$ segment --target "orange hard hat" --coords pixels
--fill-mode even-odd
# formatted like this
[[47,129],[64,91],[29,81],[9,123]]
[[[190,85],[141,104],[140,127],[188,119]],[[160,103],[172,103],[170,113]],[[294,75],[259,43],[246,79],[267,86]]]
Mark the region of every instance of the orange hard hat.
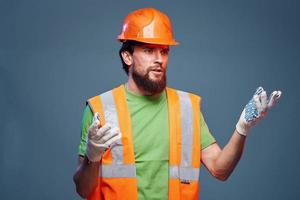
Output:
[[169,20],[168,16],[161,12],[153,8],[143,8],[130,13],[125,17],[120,35],[118,35],[117,39],[122,42],[129,40],[131,40],[146,43],[164,45],[176,45],[178,44],[173,37],[171,21]]

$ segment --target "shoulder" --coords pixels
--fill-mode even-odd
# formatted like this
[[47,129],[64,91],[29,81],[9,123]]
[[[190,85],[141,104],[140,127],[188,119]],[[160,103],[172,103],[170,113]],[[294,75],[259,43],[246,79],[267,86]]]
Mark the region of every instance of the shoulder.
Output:
[[124,84],[122,84],[112,89],[90,98],[86,101],[86,105],[89,106],[93,113],[97,112],[99,113],[102,109],[102,103],[105,103],[105,105],[114,105],[115,101],[114,98],[116,97],[120,97],[124,96],[125,98],[125,88]]
[[101,93],[97,95],[91,97],[87,99],[86,103],[89,104],[89,102],[97,101],[101,96],[104,97],[102,96],[106,96],[110,94],[114,91],[118,91],[125,92],[125,88],[124,84],[122,84],[120,85],[115,87],[111,89]]
[[181,89],[176,89],[171,87],[167,87],[166,89],[167,93],[177,93],[178,96],[190,96],[190,98],[197,100],[201,101],[199,100],[201,100],[201,96],[192,92],[180,90]]

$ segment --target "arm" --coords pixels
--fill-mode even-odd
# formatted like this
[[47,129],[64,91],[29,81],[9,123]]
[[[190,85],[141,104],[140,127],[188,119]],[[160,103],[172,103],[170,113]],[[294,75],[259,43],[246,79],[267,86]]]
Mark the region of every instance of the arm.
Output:
[[246,137],[241,135],[235,131],[232,136],[227,145],[221,151],[221,149],[217,143],[215,143],[202,150],[201,159],[202,157],[202,162],[211,174],[218,179],[224,181],[228,178],[239,161],[242,154],[245,141]]
[[271,95],[269,99],[267,99],[267,95],[263,88],[259,87],[256,91],[253,97],[245,107],[236,126],[236,129],[233,134],[227,145],[222,149],[215,143],[202,150],[202,162],[213,176],[220,180],[226,181],[234,169],[241,157],[243,150],[246,137],[249,133],[251,127],[253,126],[264,117],[266,116],[268,110],[272,108],[277,102],[281,95],[281,91],[274,91]]
[[83,198],[87,198],[90,193],[94,190],[98,183],[99,169],[99,162],[91,162],[86,158],[88,157],[79,156],[78,160],[79,164],[77,169],[73,177],[74,183],[75,181],[76,189],[77,193]]
[[104,124],[104,126],[100,126],[100,123],[98,113],[95,113],[94,115],[92,124],[89,126],[88,131],[86,149],[85,156],[79,156],[79,164],[77,169],[73,177],[76,186],[76,190],[79,195],[84,198],[87,198],[90,194],[95,189],[98,184],[98,180],[99,174],[100,163],[102,156],[110,146],[121,138],[121,133],[117,127],[113,127],[108,123]]

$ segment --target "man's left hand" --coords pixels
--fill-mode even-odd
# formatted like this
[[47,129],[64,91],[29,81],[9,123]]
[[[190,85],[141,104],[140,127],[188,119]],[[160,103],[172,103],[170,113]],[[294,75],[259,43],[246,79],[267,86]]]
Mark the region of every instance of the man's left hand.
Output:
[[256,91],[253,96],[253,97],[245,107],[236,126],[236,129],[238,133],[242,135],[247,136],[249,132],[251,127],[255,125],[261,119],[267,115],[268,110],[270,110],[278,101],[281,95],[281,91],[273,91],[268,100],[266,91],[261,87],[258,87]]

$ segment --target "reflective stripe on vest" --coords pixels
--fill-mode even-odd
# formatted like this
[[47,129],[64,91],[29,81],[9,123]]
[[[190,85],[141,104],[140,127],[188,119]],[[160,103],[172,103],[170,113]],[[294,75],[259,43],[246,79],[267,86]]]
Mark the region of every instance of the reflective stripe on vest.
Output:
[[198,181],[199,177],[199,168],[183,167],[172,166],[168,169],[170,170],[169,175],[170,173],[170,178],[179,179],[183,181]]
[[[126,165],[123,161],[123,147],[122,142],[123,141],[119,140],[115,142],[111,148],[110,152],[112,157],[112,163],[110,164],[105,164],[101,166],[101,170],[99,170],[99,175],[100,177],[109,178],[132,178],[136,177],[136,172],[135,165],[133,164]],[[103,112],[103,116],[100,115],[100,120],[102,116],[103,117],[104,117],[106,123],[110,123],[113,127],[117,127],[120,129],[119,123],[118,120],[118,114],[112,91],[108,91],[100,95],[99,98],[101,99]],[[92,109],[95,109],[93,105],[94,105],[91,101],[87,101]],[[94,110],[93,110],[94,113],[98,111]]]
[[102,165],[102,176],[100,173],[100,177],[109,178],[132,178],[136,177],[136,173],[135,166],[133,165]]
[[[167,93],[170,139],[169,172],[169,199],[198,199],[198,189],[200,161],[200,98],[192,94],[167,88]],[[94,113],[98,112],[100,116],[100,124],[109,123],[116,127],[119,127],[122,135],[121,140],[117,141],[103,156],[99,176],[100,180],[98,184],[102,183],[103,187],[108,187],[108,189],[103,188],[99,185],[97,189],[100,193],[104,191],[113,191],[117,193],[114,197],[128,199],[129,192],[132,199],[137,199],[137,193],[136,172],[134,156],[132,135],[130,117],[126,100],[126,95],[124,85],[121,86],[88,100],[88,103]],[[114,188],[120,188],[119,184],[124,178],[135,181],[122,186],[122,191],[110,189]],[[95,199],[94,196],[90,199]]]
[[193,123],[192,119],[193,119],[192,111],[192,107],[188,94],[180,91],[177,92],[177,93],[179,97],[180,106],[181,122],[181,129],[182,129],[181,133],[182,137],[181,138],[182,143],[181,160],[182,158],[181,165],[184,167],[190,167],[192,162],[192,154],[193,134],[192,130],[193,128]]

